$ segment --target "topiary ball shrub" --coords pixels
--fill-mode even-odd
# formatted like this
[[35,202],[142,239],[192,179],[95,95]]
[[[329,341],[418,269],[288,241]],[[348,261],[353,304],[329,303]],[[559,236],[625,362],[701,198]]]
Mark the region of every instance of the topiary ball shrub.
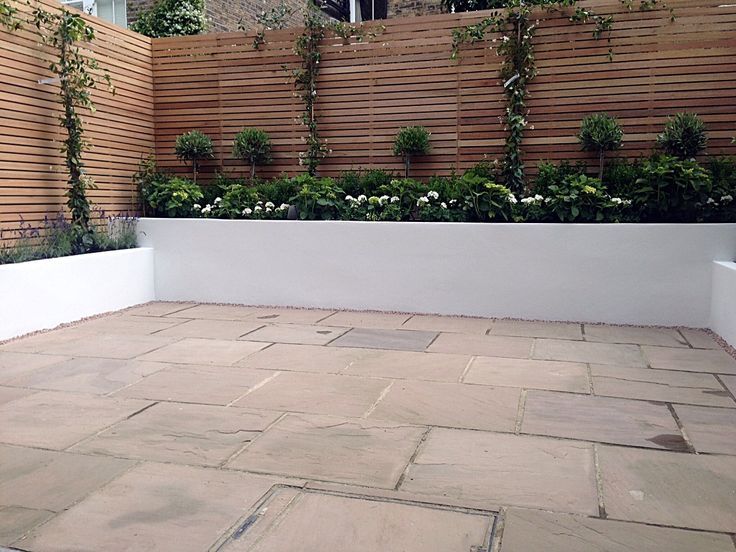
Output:
[[193,172],[193,179],[196,184],[198,168],[200,161],[214,158],[214,152],[212,140],[208,136],[197,130],[193,130],[177,137],[175,147],[176,156],[181,160],[192,164]]
[[262,130],[254,128],[245,128],[238,133],[235,137],[233,147],[233,157],[247,162],[250,166],[250,173],[251,179],[255,179],[255,170],[257,165],[269,164],[272,160],[271,155],[271,142],[268,133]]
[[130,28],[135,31],[151,38],[195,35],[207,31],[207,23],[204,0],[159,0],[152,6],[139,14],[135,22],[131,24]]
[[599,163],[598,179],[602,181],[605,161],[605,152],[619,149],[622,145],[623,141],[623,132],[616,118],[604,113],[599,113],[585,117],[582,121],[578,139],[582,146],[583,150],[598,153]]
[[429,140],[430,134],[428,130],[422,126],[402,127],[397,134],[394,141],[394,155],[403,157],[405,165],[405,178],[409,176],[410,165],[412,157],[419,155],[424,155],[428,154],[431,148]]
[[668,119],[663,132],[657,138],[657,143],[667,154],[684,160],[693,158],[706,149],[708,140],[706,126],[697,114],[684,112],[676,114]]

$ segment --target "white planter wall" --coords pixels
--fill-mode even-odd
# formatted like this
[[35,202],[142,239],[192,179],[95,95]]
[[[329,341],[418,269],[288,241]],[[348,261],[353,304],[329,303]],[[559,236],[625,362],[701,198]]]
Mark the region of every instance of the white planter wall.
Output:
[[154,300],[153,250],[146,248],[133,249],[81,255],[19,263],[0,266],[0,341],[31,332],[55,327],[60,324]]
[[710,328],[726,340],[732,346],[736,347],[736,262],[715,262],[713,265],[711,313]]
[[616,323],[709,326],[711,305],[712,262],[736,259],[736,224],[655,225],[492,224],[248,221],[189,219],[143,219],[139,222],[140,242],[155,249],[156,299],[250,304],[397,311]]

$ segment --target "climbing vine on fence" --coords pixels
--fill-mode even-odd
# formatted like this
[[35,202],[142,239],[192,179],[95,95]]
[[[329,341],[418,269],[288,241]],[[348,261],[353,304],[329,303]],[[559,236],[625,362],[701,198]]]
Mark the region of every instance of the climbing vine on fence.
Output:
[[[592,34],[596,40],[606,35],[609,44],[614,23],[613,16],[601,16],[588,9],[578,5],[578,0],[545,0],[534,2],[522,0],[509,0],[504,8],[496,11],[476,24],[454,29],[452,36],[452,58],[456,59],[462,46],[485,40],[490,33],[494,33],[501,38],[493,38],[497,54],[503,58],[500,70],[506,101],[506,111],[504,120],[506,135],[503,170],[507,186],[517,193],[523,193],[525,184],[522,145],[528,121],[527,101],[529,96],[528,86],[537,74],[533,38],[541,19],[532,19],[532,9],[540,7],[548,12],[560,11],[566,8],[576,8],[569,18],[572,23],[594,23]],[[653,9],[660,0],[639,0],[641,11]],[[632,10],[634,0],[621,0],[622,4]],[[612,59],[613,53],[610,47],[607,55]],[[670,10],[672,21],[675,14]]]
[[5,0],[0,0],[0,25],[10,31],[18,30],[21,26],[21,21],[17,15],[17,9]]
[[73,246],[76,252],[85,252],[93,246],[93,231],[90,225],[90,206],[86,191],[94,185],[84,172],[83,155],[88,146],[84,140],[84,125],[79,110],[94,111],[95,107],[91,97],[91,90],[104,80],[112,91],[108,72],[101,70],[97,62],[83,47],[95,40],[95,31],[80,14],[63,8],[59,12],[51,13],[39,7],[33,10],[33,22],[43,43],[55,50],[56,57],[48,67],[58,78],[62,112],[59,123],[67,132],[60,151],[64,154],[68,175],[67,206],[71,212],[72,224],[75,230],[75,242]]

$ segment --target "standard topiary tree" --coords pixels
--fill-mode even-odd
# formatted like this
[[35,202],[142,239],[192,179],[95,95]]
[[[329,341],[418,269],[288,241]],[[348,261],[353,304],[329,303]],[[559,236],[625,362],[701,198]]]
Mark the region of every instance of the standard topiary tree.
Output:
[[405,127],[400,129],[395,138],[393,151],[395,155],[403,158],[405,165],[405,177],[409,177],[410,166],[412,157],[419,155],[424,155],[428,154],[431,148],[429,141],[430,132],[424,127],[420,126]]
[[262,165],[271,163],[271,144],[269,136],[266,132],[260,129],[252,128],[245,128],[235,136],[233,147],[233,157],[250,163],[250,171],[251,181],[255,176],[255,170],[257,165]]
[[682,112],[670,117],[665,125],[664,132],[657,137],[657,143],[666,153],[684,160],[696,157],[700,153],[705,150],[708,141],[707,132],[704,122],[694,113]]
[[197,178],[198,167],[201,160],[210,159],[214,158],[213,144],[211,139],[208,136],[197,130],[193,130],[177,137],[175,148],[176,155],[180,160],[192,163],[193,173],[193,179],[196,184]]
[[598,178],[602,180],[605,160],[605,155],[607,151],[613,151],[618,149],[622,146],[623,140],[623,132],[617,120],[613,117],[605,113],[597,113],[584,118],[581,124],[581,128],[578,135],[578,139],[582,146],[583,150],[598,153],[599,165]]

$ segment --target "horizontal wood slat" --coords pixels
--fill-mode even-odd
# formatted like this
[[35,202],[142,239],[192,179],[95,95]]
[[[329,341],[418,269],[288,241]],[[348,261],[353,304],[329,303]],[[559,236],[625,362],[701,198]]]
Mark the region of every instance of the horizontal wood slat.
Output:
[[[97,113],[84,115],[92,148],[86,158],[87,168],[99,187],[90,195],[105,211],[127,211],[136,206],[132,178],[140,159],[154,148],[162,168],[187,175],[188,170],[172,153],[177,134],[197,128],[213,137],[218,157],[204,166],[205,177],[219,171],[240,177],[248,168],[231,158],[233,136],[245,125],[267,129],[274,143],[274,164],[258,170],[263,177],[301,173],[297,155],[303,150],[302,104],[295,95],[289,70],[299,66],[292,45],[301,28],[266,32],[267,43],[257,50],[252,49],[253,34],[225,33],[151,40],[89,17],[99,34],[92,50],[112,76],[118,94],[96,91]],[[622,155],[648,155],[667,116],[684,109],[700,114],[710,130],[709,154],[736,154],[732,141],[736,128],[736,5],[713,0],[668,0],[677,17],[671,23],[668,10],[628,11],[616,0],[591,0],[584,5],[616,19],[610,38],[592,39],[593,24],[571,25],[568,12],[544,13],[535,40],[539,75],[530,87],[530,126],[523,146],[530,175],[542,160],[593,160],[578,147],[575,135],[584,116],[601,110],[618,116],[626,134]],[[477,12],[387,20],[376,36],[357,43],[329,35],[323,42],[317,104],[320,130],[333,152],[320,168],[320,174],[334,176],[343,170],[376,167],[400,171],[403,165],[392,153],[392,139],[400,126],[425,125],[432,133],[433,154],[412,164],[415,177],[461,171],[484,158],[502,158],[504,142],[503,116],[505,103],[498,75],[499,62],[490,40],[463,47],[459,60],[450,60],[452,28],[480,21],[488,12]],[[32,32],[0,33],[0,101],[4,107],[0,128],[0,227],[17,226],[18,214],[33,222],[63,206],[65,185],[63,158],[59,151],[57,86],[36,83],[49,75],[50,52],[39,46]],[[52,10],[54,0],[42,0]]]

